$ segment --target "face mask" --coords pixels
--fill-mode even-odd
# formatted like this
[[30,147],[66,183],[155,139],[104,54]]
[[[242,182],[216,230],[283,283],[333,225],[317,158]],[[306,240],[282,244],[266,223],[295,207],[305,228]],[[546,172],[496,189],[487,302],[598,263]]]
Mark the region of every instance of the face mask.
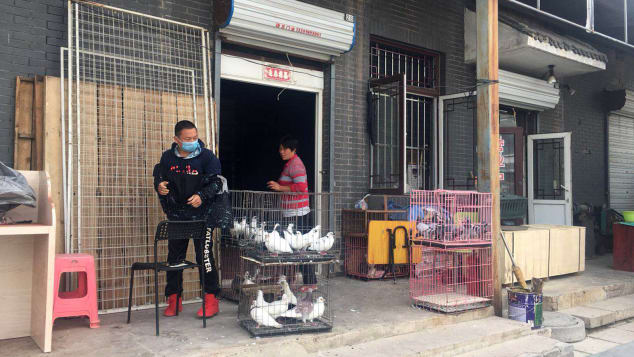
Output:
[[190,153],[196,151],[199,147],[199,143],[197,139],[196,141],[192,142],[182,142],[181,147],[183,151],[190,152]]

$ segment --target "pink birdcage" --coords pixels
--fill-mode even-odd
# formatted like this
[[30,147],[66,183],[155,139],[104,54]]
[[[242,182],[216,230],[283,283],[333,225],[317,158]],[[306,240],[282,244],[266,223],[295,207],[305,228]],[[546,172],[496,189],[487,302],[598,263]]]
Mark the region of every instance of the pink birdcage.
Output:
[[478,246],[474,247],[444,248],[415,244],[411,248],[412,263],[410,267],[410,298],[413,304],[427,309],[445,312],[456,312],[483,307],[489,305],[493,294],[492,277],[492,262],[491,247]]
[[413,191],[410,195],[410,204],[409,217],[412,234],[412,240],[425,242],[432,246],[445,247],[472,245],[491,245],[492,197],[490,193],[481,193],[469,191],[458,191],[436,190],[434,191]]

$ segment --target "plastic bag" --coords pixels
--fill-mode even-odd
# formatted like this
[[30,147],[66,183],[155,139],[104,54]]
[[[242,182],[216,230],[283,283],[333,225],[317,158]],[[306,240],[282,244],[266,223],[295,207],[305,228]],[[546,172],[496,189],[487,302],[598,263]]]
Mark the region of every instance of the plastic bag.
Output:
[[27,182],[25,177],[20,173],[8,167],[4,163],[0,162],[0,217],[4,216],[6,212],[21,205],[35,207],[36,201],[34,192]]

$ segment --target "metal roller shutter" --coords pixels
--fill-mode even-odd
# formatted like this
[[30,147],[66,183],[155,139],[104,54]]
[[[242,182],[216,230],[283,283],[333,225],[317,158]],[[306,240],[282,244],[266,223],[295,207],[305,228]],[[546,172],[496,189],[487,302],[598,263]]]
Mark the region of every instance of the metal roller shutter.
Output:
[[634,210],[634,117],[611,113],[608,118],[609,134],[608,150],[609,158],[609,190],[610,194],[609,198],[610,206],[618,211],[629,210]]

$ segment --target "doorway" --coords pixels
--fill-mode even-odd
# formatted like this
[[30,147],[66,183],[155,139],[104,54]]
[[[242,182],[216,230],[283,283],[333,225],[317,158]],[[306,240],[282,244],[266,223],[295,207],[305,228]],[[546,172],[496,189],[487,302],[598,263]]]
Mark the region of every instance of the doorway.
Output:
[[287,134],[299,140],[297,153],[304,163],[308,178],[309,191],[315,191],[315,121],[316,115],[315,110],[317,97],[315,93],[232,80],[222,79],[221,84],[219,147],[219,156],[222,166],[223,175],[227,178],[230,190],[246,190],[267,191],[266,182],[278,179],[284,164],[278,153],[280,139]]

